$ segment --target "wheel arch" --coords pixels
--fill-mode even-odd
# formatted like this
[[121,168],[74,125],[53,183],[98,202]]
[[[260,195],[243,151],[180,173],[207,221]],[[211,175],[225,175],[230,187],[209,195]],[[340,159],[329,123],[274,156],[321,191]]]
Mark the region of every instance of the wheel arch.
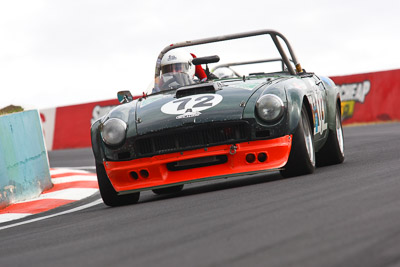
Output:
[[298,92],[294,93],[295,92],[292,91],[288,92],[288,102],[291,103],[288,107],[289,117],[289,133],[293,134],[299,123],[301,115],[301,110],[303,105],[305,106],[310,123],[311,129],[314,129],[314,122],[311,104],[307,96],[308,95],[302,94],[304,95],[299,95]]
[[328,124],[328,129],[331,130],[335,130],[336,126],[336,111],[337,105],[341,110],[341,101],[339,89],[333,81],[333,80],[328,77],[324,76],[320,76],[320,78],[323,82],[326,94],[326,120]]
[[103,150],[101,147],[101,139],[99,127],[100,127],[100,120],[97,120],[91,127],[91,137],[92,149],[94,157],[96,162],[101,163],[103,162],[104,154]]
[[310,123],[311,129],[314,129],[314,119],[312,111],[311,105],[307,97],[305,96],[304,95],[303,101],[303,105],[305,106]]

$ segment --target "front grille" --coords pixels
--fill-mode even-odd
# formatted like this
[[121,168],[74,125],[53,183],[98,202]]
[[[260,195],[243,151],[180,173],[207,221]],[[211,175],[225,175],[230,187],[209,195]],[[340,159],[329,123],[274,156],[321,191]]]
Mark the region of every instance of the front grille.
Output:
[[233,123],[211,124],[181,128],[167,133],[150,136],[146,135],[145,137],[136,139],[135,144],[136,152],[139,156],[143,156],[167,153],[217,145],[222,144],[241,142],[247,140],[250,135],[249,125],[245,122],[240,122],[238,123]]

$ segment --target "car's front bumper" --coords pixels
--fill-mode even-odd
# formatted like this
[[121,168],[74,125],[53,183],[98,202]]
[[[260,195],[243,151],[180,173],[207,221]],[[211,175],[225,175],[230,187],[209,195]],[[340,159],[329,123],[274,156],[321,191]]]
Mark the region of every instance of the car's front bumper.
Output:
[[[287,135],[276,139],[245,142],[232,145],[220,145],[206,148],[160,155],[126,161],[107,161],[103,163],[108,176],[113,186],[118,193],[122,194],[153,189],[211,179],[225,178],[242,174],[255,173],[283,167],[287,162],[290,152],[292,141],[291,135]],[[188,160],[214,156],[224,157],[226,162],[216,165],[179,170],[173,170],[167,168],[167,164]],[[260,162],[257,158],[259,153],[264,153],[268,156],[264,162]],[[250,163],[246,159],[247,154],[254,154],[256,158],[254,162]]]

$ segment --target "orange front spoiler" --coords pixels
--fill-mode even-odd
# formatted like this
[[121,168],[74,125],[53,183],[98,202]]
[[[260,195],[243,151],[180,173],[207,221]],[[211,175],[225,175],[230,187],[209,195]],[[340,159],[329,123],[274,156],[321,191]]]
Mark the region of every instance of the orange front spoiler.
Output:
[[[231,145],[221,145],[206,148],[160,155],[150,157],[118,162],[108,161],[104,162],[104,166],[108,176],[115,190],[121,194],[158,188],[174,185],[189,183],[206,179],[213,179],[224,178],[240,174],[255,173],[268,170],[281,168],[285,165],[288,159],[292,142],[292,136],[288,135],[276,139],[245,142],[236,144],[236,148]],[[180,161],[212,156],[223,156],[228,160],[224,163],[211,166],[193,168],[184,170],[169,170],[166,164]],[[267,156],[265,161],[261,162],[256,158],[263,152]],[[255,158],[254,162],[250,163],[246,159],[247,154],[253,154]]]

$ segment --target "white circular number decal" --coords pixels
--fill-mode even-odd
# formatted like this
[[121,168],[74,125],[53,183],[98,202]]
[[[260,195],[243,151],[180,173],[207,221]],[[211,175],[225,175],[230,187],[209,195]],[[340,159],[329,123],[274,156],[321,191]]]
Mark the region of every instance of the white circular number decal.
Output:
[[180,98],[169,102],[165,104],[161,107],[161,112],[168,114],[183,114],[189,112],[197,112],[205,110],[217,105],[222,101],[223,97],[217,94],[199,94],[201,95],[196,95]]

